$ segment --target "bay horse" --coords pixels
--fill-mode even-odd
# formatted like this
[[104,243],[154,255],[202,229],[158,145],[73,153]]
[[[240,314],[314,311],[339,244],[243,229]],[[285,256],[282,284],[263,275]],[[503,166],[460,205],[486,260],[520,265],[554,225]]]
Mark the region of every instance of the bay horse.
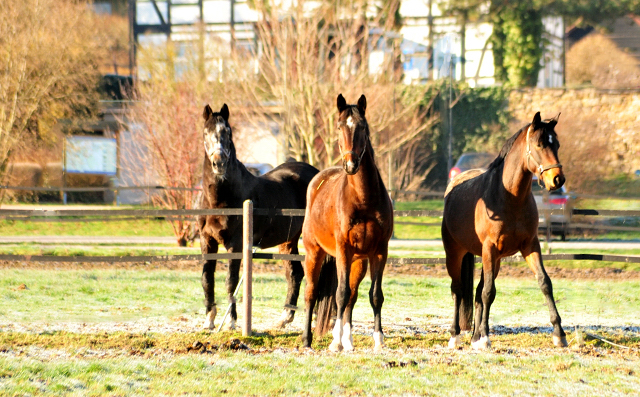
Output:
[[482,349],[490,347],[488,318],[490,309],[496,295],[495,280],[500,268],[500,259],[520,252],[535,275],[547,303],[553,328],[553,343],[557,346],[567,346],[566,336],[555,303],[551,281],[544,268],[538,236],[538,212],[531,189],[533,175],[536,174],[549,190],[559,189],[566,181],[558,157],[559,141],[554,129],[558,121],[559,114],[553,119],[542,121],[538,111],[532,122],[518,131],[505,143],[498,156],[489,166],[486,172],[470,170],[455,177],[450,183],[445,193],[445,201],[441,232],[446,255],[447,270],[452,280],[451,289],[454,305],[454,315],[449,346],[454,349],[460,342],[460,330],[471,330],[473,287],[474,255],[483,257],[481,278],[476,290],[474,331],[471,341],[473,349]]
[[[302,232],[303,243],[306,251],[304,270],[306,279],[305,298],[306,319],[302,339],[304,347],[310,348],[312,341],[311,325],[313,309],[318,298],[318,291],[331,280],[323,275],[323,260],[328,255],[336,257],[337,283],[336,299],[337,313],[330,351],[353,350],[352,325],[352,311],[357,298],[358,288],[369,267],[372,283],[369,293],[370,302],[374,312],[374,337],[375,350],[381,350],[384,345],[381,323],[381,309],[383,302],[382,279],[388,253],[388,244],[393,228],[393,210],[391,202],[375,162],[368,124],[365,117],[366,99],[363,94],[356,105],[348,105],[341,94],[337,97],[339,146],[342,157],[342,167],[332,167],[319,172],[310,183],[307,192],[307,205]],[[323,317],[319,311],[318,318]]]
[[[253,200],[254,208],[275,209],[304,209],[306,205],[306,192],[308,184],[319,171],[314,167],[303,162],[287,162],[256,178],[237,158],[231,128],[229,124],[229,109],[225,103],[219,112],[214,113],[209,105],[205,106],[203,116],[205,120],[203,138],[204,143],[203,190],[199,205],[200,209],[225,208],[242,208],[243,202],[248,199]],[[262,248],[278,246],[281,254],[298,254],[298,244],[303,222],[301,217],[267,216],[254,216],[253,235],[254,244]],[[197,219],[202,254],[216,254],[220,243],[229,253],[242,251],[242,216],[199,215]],[[283,327],[293,319],[304,272],[300,261],[290,261],[284,260],[287,291],[284,311],[276,327]],[[201,281],[204,292],[204,304],[206,308],[206,317],[204,328],[213,329],[217,312],[214,291],[214,275],[216,268],[216,260],[206,260],[203,265]],[[230,328],[234,330],[237,319],[236,303],[233,295],[239,281],[240,259],[229,260],[229,268],[226,280],[226,288],[231,308],[230,312],[231,318]]]

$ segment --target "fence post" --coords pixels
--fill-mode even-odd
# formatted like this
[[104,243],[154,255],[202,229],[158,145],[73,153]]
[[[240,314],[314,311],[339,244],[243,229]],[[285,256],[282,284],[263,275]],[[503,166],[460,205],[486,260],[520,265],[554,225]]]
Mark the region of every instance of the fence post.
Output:
[[252,333],[251,329],[252,297],[252,257],[253,235],[253,204],[251,200],[246,200],[243,204],[243,266],[244,284],[243,297],[244,315],[242,332],[243,336],[250,336]]

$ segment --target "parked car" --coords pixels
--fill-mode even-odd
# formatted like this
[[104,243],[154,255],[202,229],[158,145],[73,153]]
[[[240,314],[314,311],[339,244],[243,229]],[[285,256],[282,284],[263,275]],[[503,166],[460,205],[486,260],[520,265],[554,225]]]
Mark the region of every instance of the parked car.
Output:
[[244,163],[245,167],[253,174],[256,176],[260,176],[272,170],[274,167],[267,163]]
[[[558,235],[564,242],[569,231],[573,209],[575,202],[574,198],[569,194],[564,186],[554,191],[548,192],[548,201],[545,201],[544,194],[546,190],[542,181],[539,185],[537,177],[534,176],[532,183],[532,190],[539,214],[539,233],[545,233],[550,221],[551,234]],[[554,213],[550,215],[549,220],[546,219],[546,210],[553,210]]]
[[465,171],[472,169],[482,169],[484,172],[490,164],[496,157],[495,155],[488,153],[481,152],[479,153],[465,153],[461,155],[454,166],[449,172],[449,181],[453,179],[457,175]]

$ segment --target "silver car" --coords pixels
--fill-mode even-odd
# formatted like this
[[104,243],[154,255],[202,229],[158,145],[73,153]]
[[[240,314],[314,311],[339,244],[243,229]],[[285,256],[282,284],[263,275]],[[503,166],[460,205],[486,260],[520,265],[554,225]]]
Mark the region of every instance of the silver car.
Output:
[[[555,235],[559,235],[564,242],[569,231],[574,203],[574,199],[566,190],[564,186],[559,189],[549,192],[546,191],[543,183],[539,184],[538,180],[535,176],[532,183],[532,190],[539,214],[539,233],[546,233],[546,229],[550,226],[550,232]],[[551,211],[549,219],[545,216]]]

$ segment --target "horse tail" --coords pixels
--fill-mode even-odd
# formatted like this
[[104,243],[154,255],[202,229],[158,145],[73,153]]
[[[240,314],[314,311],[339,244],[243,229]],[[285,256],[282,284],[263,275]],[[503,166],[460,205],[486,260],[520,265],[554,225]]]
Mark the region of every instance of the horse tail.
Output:
[[316,308],[317,312],[315,332],[317,336],[322,336],[330,330],[332,325],[332,317],[335,317],[337,310],[337,306],[335,297],[338,283],[336,260],[333,256],[327,255],[322,266],[318,282],[318,295]]
[[461,330],[471,330],[473,311],[473,300],[474,298],[473,291],[475,260],[473,253],[466,253],[462,259],[461,270],[461,282],[462,286],[461,299],[459,310],[459,323]]

